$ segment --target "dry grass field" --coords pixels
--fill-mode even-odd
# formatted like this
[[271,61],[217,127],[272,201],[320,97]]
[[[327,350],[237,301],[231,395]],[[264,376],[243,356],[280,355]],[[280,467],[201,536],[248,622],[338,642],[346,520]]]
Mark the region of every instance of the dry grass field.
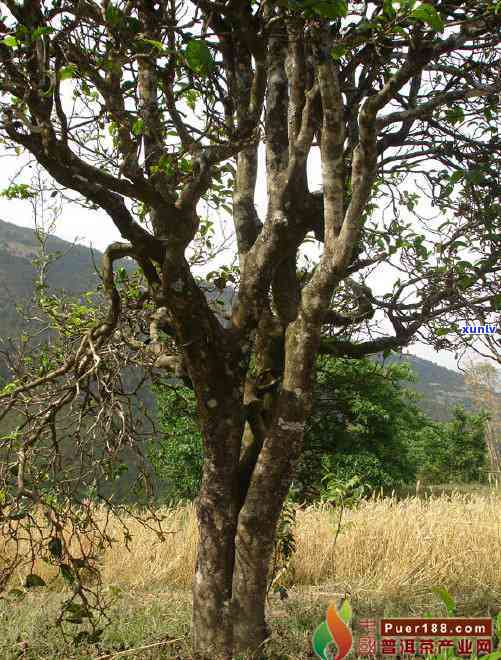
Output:
[[[288,598],[282,601],[275,593],[270,598],[270,616],[274,633],[268,649],[270,658],[310,658],[309,641],[312,630],[323,619],[326,603],[346,593],[350,595],[356,617],[390,615],[445,614],[445,609],[433,592],[434,587],[445,587],[455,598],[459,615],[492,615],[501,610],[501,493],[486,490],[478,493],[445,495],[422,499],[415,497],[402,500],[391,498],[367,500],[343,516],[340,533],[336,542],[337,513],[325,505],[298,509],[296,531],[297,549],[287,573]],[[118,542],[102,556],[102,575],[108,593],[115,601],[111,608],[112,624],[105,631],[99,647],[74,649],[50,623],[63,596],[61,579],[53,580],[52,568],[41,562],[35,571],[49,581],[49,587],[35,590],[19,602],[0,601],[0,658],[45,658],[116,657],[157,658],[189,658],[190,585],[196,550],[196,525],[193,505],[162,511],[166,533],[164,541],[132,519],[127,522],[133,538],[129,550]],[[152,644],[151,648],[123,653],[128,650]],[[112,521],[117,538],[121,535],[119,525]]]

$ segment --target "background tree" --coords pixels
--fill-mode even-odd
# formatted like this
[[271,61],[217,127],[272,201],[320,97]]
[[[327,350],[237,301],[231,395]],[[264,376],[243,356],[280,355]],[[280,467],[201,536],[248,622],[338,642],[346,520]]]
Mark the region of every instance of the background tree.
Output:
[[192,389],[184,387],[161,384],[156,388],[156,406],[158,410],[159,428],[162,439],[153,443],[148,453],[156,474],[162,483],[159,495],[162,500],[171,503],[177,503],[184,500],[194,500],[200,488],[202,474],[203,458],[202,438],[196,418],[196,402]]
[[[292,500],[300,503],[317,501],[325,489],[325,481],[345,484],[356,477],[366,496],[382,489],[387,492],[415,487],[416,479],[428,484],[441,484],[486,481],[488,420],[484,414],[468,414],[461,408],[456,408],[451,422],[436,422],[419,409],[416,393],[406,388],[406,382],[415,379],[407,363],[385,365],[369,359],[351,360],[320,357],[317,364],[311,416],[306,423],[303,450],[295,469],[290,495]],[[159,492],[162,499],[174,503],[195,498],[200,488],[203,461],[202,440],[195,416],[195,399],[191,389],[164,383],[156,387],[156,401],[162,438],[151,447],[149,455],[162,486]]]
[[[297,501],[315,500],[319,498],[323,479],[328,476],[344,482],[357,475],[368,493],[380,488],[391,489],[415,481],[416,468],[409,452],[416,431],[433,423],[417,409],[412,393],[401,386],[400,381],[411,376],[407,365],[392,365],[386,368],[367,359],[354,361],[327,357],[320,360],[317,368],[311,415],[306,425],[303,451],[295,469],[291,495]],[[152,446],[150,456],[159,477],[164,483],[165,496],[172,501],[195,498],[200,486],[202,471],[202,445],[200,432],[194,417],[194,396],[190,389],[164,384],[157,388],[157,403],[162,440]]]
[[499,374],[490,362],[483,362],[477,363],[470,361],[466,371],[466,382],[472,392],[474,401],[478,408],[484,410],[489,416],[486,426],[486,436],[489,458],[491,477],[498,481],[501,475],[501,411],[499,407]]
[[412,437],[410,450],[416,470],[416,476],[423,484],[437,484],[485,482],[488,469],[488,454],[486,441],[488,418],[484,413],[476,414],[468,414],[459,406],[454,412],[454,417],[450,422],[442,423],[429,423],[416,430]]
[[[488,320],[499,311],[499,216],[495,207],[499,151],[495,109],[499,98],[499,6],[493,1],[418,3],[413,0],[355,3],[339,0],[236,2],[126,0],[98,5],[87,0],[2,2],[0,57],[1,129],[6,148],[28,151],[52,176],[55,190],[89,208],[104,211],[127,242],[110,244],[102,263],[103,285],[111,303],[107,316],[66,329],[66,351],[39,376],[9,384],[1,396],[7,410],[23,410],[26,419],[10,441],[11,470],[6,477],[6,526],[15,538],[17,506],[43,506],[56,534],[63,514],[29,476],[34,457],[55,471],[59,454],[56,418],[66,412],[97,423],[78,424],[72,435],[79,446],[105,443],[110,459],[136,436],[120,379],[121,364],[144,359],[145,367],[169,367],[189,380],[195,393],[204,449],[202,485],[197,501],[200,538],[193,590],[193,640],[199,657],[231,657],[239,650],[259,647],[266,637],[265,594],[277,523],[301,449],[306,420],[310,410],[316,357],[321,352],[350,359],[407,345],[418,335],[439,348],[460,348],[467,339],[456,333],[463,320]],[[230,211],[238,252],[238,296],[225,324],[200,288],[188,259],[190,247],[203,230],[200,202],[224,204],[228,189],[233,193]],[[127,256],[135,260],[146,279],[131,299],[123,298],[113,272],[114,261]],[[259,144],[264,142],[267,209],[262,223],[254,206]],[[320,159],[323,194],[313,194],[308,185],[307,162],[314,150]],[[405,188],[412,175],[440,212],[441,219],[426,217],[414,187]],[[313,231],[322,255],[306,268],[300,265],[304,242]],[[57,478],[51,485],[67,490],[69,481]],[[410,222],[400,212],[405,205],[416,217]],[[144,332],[151,334],[151,351],[144,350]]]
[[294,494],[299,500],[321,494],[323,481],[331,479],[343,484],[357,476],[367,495],[380,488],[389,491],[414,482],[416,469],[411,453],[412,439],[418,427],[432,422],[417,407],[413,393],[405,389],[402,381],[414,378],[408,364],[382,365],[366,358],[358,361],[323,357],[318,362],[312,412],[305,430],[304,448],[298,464],[293,484]]

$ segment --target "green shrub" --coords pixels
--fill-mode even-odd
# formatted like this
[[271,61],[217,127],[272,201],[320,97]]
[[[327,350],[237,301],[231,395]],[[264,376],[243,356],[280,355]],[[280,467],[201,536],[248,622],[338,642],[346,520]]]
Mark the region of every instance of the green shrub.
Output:
[[166,502],[175,503],[185,500],[193,500],[198,493],[202,470],[202,440],[199,428],[197,424],[197,413],[195,397],[193,393],[189,388],[181,386],[173,386],[166,383],[155,388],[158,415],[162,436],[161,442],[150,447],[148,454],[153,467],[158,478],[163,482],[161,488],[161,499]]
[[[431,420],[418,408],[417,395],[404,387],[404,383],[413,379],[412,371],[407,363],[396,363],[386,366],[368,359],[355,360],[319,358],[315,388],[313,411],[306,428],[303,452],[298,463],[291,490],[291,497],[297,502],[318,500],[321,496],[323,481],[327,475],[338,484],[348,483],[357,476],[366,494],[379,490],[390,492],[419,479],[432,484],[456,481],[480,481],[484,476],[487,458],[484,431],[486,415],[469,415],[458,407],[451,422],[441,423]],[[197,423],[195,396],[189,388],[170,384],[166,382],[156,388],[157,407],[163,439],[150,449],[149,456],[157,475],[162,481],[162,500],[175,503],[184,500],[192,500],[198,493],[202,470],[202,439]]]

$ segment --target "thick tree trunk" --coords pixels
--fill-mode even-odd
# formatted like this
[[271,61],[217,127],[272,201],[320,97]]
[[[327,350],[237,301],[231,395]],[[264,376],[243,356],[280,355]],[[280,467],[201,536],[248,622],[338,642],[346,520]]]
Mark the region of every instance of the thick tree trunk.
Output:
[[206,449],[201,489],[196,503],[199,535],[196,567],[193,585],[193,643],[196,658],[202,660],[228,660],[233,657],[233,631],[231,606],[235,540],[238,512],[237,472],[242,426],[241,420],[227,411],[221,410],[221,417],[216,426],[209,430],[210,437],[204,432]]
[[[266,595],[270,562],[274,548],[276,527],[291,481],[290,466],[295,457],[282,452],[285,461],[273,464],[265,445],[264,452],[268,459],[257,463],[244,507],[237,518],[240,501],[238,492],[231,488],[231,481],[217,484],[218,476],[212,470],[206,469],[197,505],[199,532],[199,545],[193,589],[193,634],[196,657],[204,660],[229,659],[243,652],[259,657],[262,646],[269,633],[265,618]],[[277,427],[269,443],[273,443],[276,451],[279,445],[291,441],[291,429]]]
[[[259,658],[268,633],[265,617],[266,596],[270,563],[274,548],[278,520],[291,483],[294,468],[301,451],[305,422],[309,410],[311,395],[312,357],[303,352],[303,343],[292,332],[288,338],[293,350],[289,352],[290,362],[286,366],[284,380],[274,404],[269,409],[270,419],[262,418],[263,440],[255,457],[254,468],[248,472],[239,468],[243,427],[242,418],[235,414],[234,408],[223,407],[206,436],[203,483],[198,500],[199,546],[193,593],[193,629],[196,658],[226,659],[241,656]],[[303,333],[304,343],[315,353],[314,337]]]
[[239,516],[236,543],[235,567],[233,581],[234,646],[236,651],[252,653],[254,657],[260,657],[260,650],[269,632],[265,618],[266,596],[270,565],[274,548],[278,520],[292,480],[295,463],[299,455],[303,437],[305,409],[298,396],[290,392],[283,392],[278,403],[275,420],[266,438],[253,474],[245,502]]
[[199,531],[199,538],[196,567],[193,585],[193,644],[196,657],[202,660],[228,660],[232,658],[233,640],[232,636],[231,599],[234,558],[235,526],[231,508],[214,506],[207,496],[203,496],[197,506],[197,512]]
[[260,657],[263,645],[269,633],[265,615],[266,599],[270,562],[273,554],[276,526],[276,520],[270,519],[263,521],[256,517],[252,518],[246,516],[239,523],[236,545],[236,562],[233,583],[233,616],[234,648],[236,652],[246,653],[256,658]]

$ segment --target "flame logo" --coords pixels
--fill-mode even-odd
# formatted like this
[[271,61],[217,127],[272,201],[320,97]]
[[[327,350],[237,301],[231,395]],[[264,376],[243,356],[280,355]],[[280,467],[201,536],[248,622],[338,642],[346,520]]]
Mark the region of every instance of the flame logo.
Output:
[[[313,649],[317,657],[323,660],[341,660],[347,656],[352,647],[353,640],[351,631],[348,625],[351,618],[352,611],[348,600],[345,599],[339,611],[334,603],[330,604],[327,610],[326,621],[318,626],[314,632],[313,637]],[[337,649],[336,655],[334,657],[331,647],[333,641]]]

